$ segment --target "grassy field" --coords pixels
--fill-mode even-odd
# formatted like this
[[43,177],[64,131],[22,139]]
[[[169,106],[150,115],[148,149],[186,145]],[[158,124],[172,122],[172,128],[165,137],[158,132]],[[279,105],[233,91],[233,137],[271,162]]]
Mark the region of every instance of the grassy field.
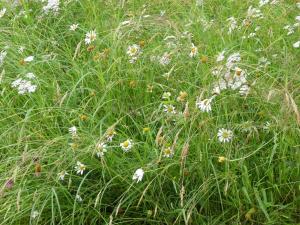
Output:
[[227,225],[239,224],[300,225],[300,52],[300,1],[293,0],[114,0],[11,0],[0,2],[0,194],[0,225],[47,224],[73,225],[118,224],[190,224]]

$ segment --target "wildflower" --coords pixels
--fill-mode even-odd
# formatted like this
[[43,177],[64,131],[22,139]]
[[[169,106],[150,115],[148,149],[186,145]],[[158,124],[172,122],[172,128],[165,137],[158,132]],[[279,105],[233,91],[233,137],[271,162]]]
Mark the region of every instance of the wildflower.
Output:
[[44,12],[47,13],[50,11],[57,12],[58,12],[59,8],[59,0],[48,0],[47,5],[43,7]]
[[69,133],[73,136],[71,137],[76,137],[77,135],[77,130],[76,126],[73,126],[69,128]]
[[197,55],[198,51],[198,48],[193,44],[192,43],[191,51],[189,55],[189,57],[193,58]]
[[196,105],[202,112],[209,112],[213,109],[211,109],[211,104],[212,98],[208,98],[210,99],[206,99],[202,100],[198,99],[197,98]]
[[74,24],[70,25],[70,26],[69,30],[72,31],[74,31],[78,28],[79,24]]
[[30,81],[23,79],[20,78],[12,82],[11,87],[16,88],[17,88],[18,92],[18,94],[22,95],[28,93],[32,93],[36,91],[37,85],[33,85]]
[[126,53],[131,57],[135,57],[139,55],[140,53],[140,46],[136,44],[134,44],[132,45],[127,48],[127,52]]
[[247,11],[247,17],[248,19],[255,18],[263,18],[263,14],[262,14],[260,9],[252,8],[254,7],[250,6]]
[[90,44],[96,40],[97,36],[96,32],[95,30],[91,30],[93,31],[88,31],[90,32],[86,33],[85,42],[86,45]]
[[169,104],[170,105],[163,105],[164,109],[164,112],[172,114],[176,114],[176,111],[174,106]]
[[2,65],[7,54],[7,52],[5,51],[1,51],[0,54],[0,67]]
[[28,73],[24,76],[27,78],[30,79],[34,79],[37,77],[32,73]]
[[229,69],[230,69],[235,66],[235,64],[241,60],[241,58],[240,53],[236,52],[238,53],[234,53],[229,56],[226,63],[226,67]]
[[170,62],[171,61],[170,54],[166,53],[165,52],[161,58],[160,57],[159,63],[162,65],[168,65]]
[[150,132],[150,127],[144,127],[143,129],[143,133],[146,133]]
[[79,202],[81,203],[83,200],[79,194],[76,194],[75,199]]
[[259,5],[259,7],[261,7],[269,3],[269,0],[260,0]]
[[165,157],[169,158],[173,156],[174,154],[174,152],[172,148],[170,147],[166,147],[166,149],[165,147],[163,151],[164,157]]
[[1,18],[5,15],[6,11],[6,8],[4,8],[0,10],[0,18]]
[[136,170],[132,178],[134,181],[135,179],[137,183],[141,181],[143,178],[144,174],[144,170],[141,168],[140,168]]
[[300,46],[300,40],[296,42],[293,44],[294,49],[295,48],[299,48]]
[[233,133],[232,131],[227,129],[222,128],[220,129],[219,130],[217,135],[220,142],[225,142],[223,143],[231,141],[233,137]]
[[98,158],[99,157],[100,158],[104,156],[104,155],[107,151],[107,146],[104,142],[100,142],[102,143],[98,143],[96,146],[97,152],[96,154]]
[[240,95],[243,96],[247,96],[248,95],[250,91],[250,87],[246,84],[242,85],[239,91]]
[[188,95],[188,93],[184,91],[180,91],[178,98],[177,96],[177,101],[181,102],[185,102]]
[[233,17],[231,17],[227,19],[228,23],[229,23],[229,27],[228,34],[230,34],[238,27],[236,19]]
[[6,183],[5,184],[5,188],[9,189],[13,189],[12,188],[14,185],[14,180],[12,179],[8,179]]
[[169,99],[171,97],[171,93],[169,92],[164,92],[162,96],[162,99]]
[[67,175],[69,174],[65,171],[62,171],[58,173],[58,177],[60,181],[61,179],[63,181],[66,175]]
[[219,62],[223,61],[225,58],[224,53],[225,55],[225,51],[223,51],[219,53],[217,57],[217,60],[215,61]]
[[77,174],[83,175],[84,171],[86,170],[86,166],[80,162],[78,160],[77,163],[75,167],[75,171],[76,169]]
[[208,62],[208,57],[206,56],[201,56],[200,60],[202,64],[203,62],[203,64]]
[[227,158],[223,156],[219,156],[221,157],[218,157],[218,162],[221,163],[225,162],[227,159]]
[[24,63],[31,62],[34,60],[34,56],[29,56],[23,59],[25,60],[22,61],[26,62]]
[[34,219],[35,219],[39,216],[39,212],[36,210],[34,210],[31,214],[31,218]]
[[108,129],[106,133],[106,137],[107,141],[111,142],[113,138],[116,133],[114,129]]
[[128,152],[133,146],[133,144],[132,140],[128,139],[127,140],[121,143],[120,144],[121,149],[122,148],[124,152]]

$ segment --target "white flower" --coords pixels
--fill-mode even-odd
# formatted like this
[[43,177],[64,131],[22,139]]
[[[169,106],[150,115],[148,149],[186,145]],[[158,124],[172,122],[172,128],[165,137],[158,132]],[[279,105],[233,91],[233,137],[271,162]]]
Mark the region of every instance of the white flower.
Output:
[[74,24],[70,25],[70,26],[69,30],[72,31],[74,31],[78,28],[79,24]]
[[51,11],[56,12],[58,12],[59,8],[59,0],[48,0],[47,5],[43,7],[44,12],[47,13]]
[[6,8],[4,8],[0,10],[0,18],[1,18],[5,15],[6,11]]
[[102,143],[98,143],[96,146],[97,152],[96,154],[98,158],[99,157],[100,158],[104,156],[104,155],[107,151],[107,146],[104,142],[100,142]]
[[65,171],[60,171],[62,172],[58,173],[59,180],[64,180],[65,176],[69,174]]
[[193,58],[197,55],[198,51],[198,48],[193,44],[192,43],[191,51],[189,55],[189,57]]
[[294,49],[295,48],[299,48],[300,46],[300,40],[296,42],[293,44]]
[[24,61],[25,62],[32,62],[34,60],[34,56],[29,56],[25,58]]
[[132,140],[128,139],[127,140],[121,143],[120,144],[121,149],[122,148],[124,152],[128,152],[133,146],[133,144]]
[[163,154],[163,156],[167,158],[169,158],[173,156],[174,154],[174,152],[172,148],[170,147],[166,147],[163,151],[164,156]]
[[170,105],[163,105],[164,109],[164,112],[172,114],[176,114],[176,111],[174,106],[169,104]]
[[5,51],[1,51],[0,54],[0,67],[2,65],[7,54],[7,52]]
[[296,16],[295,19],[297,22],[300,22],[300,15],[298,16]]
[[75,167],[75,171],[76,169],[77,174],[83,175],[84,171],[86,170],[86,166],[80,162],[78,160],[77,163]]
[[141,181],[143,178],[144,174],[144,170],[141,168],[140,168],[136,170],[132,178],[134,181],[135,179],[137,183]]
[[250,87],[246,84],[242,85],[239,91],[240,95],[243,96],[247,96],[248,95],[250,91]]
[[236,19],[233,17],[231,17],[227,19],[228,23],[229,23],[228,34],[230,34],[238,27]]
[[106,133],[106,138],[108,142],[111,142],[113,138],[116,133],[114,129],[109,129]]
[[211,107],[212,98],[201,100],[198,98],[196,102],[196,106],[203,112],[210,112],[212,110]]
[[39,215],[39,212],[37,210],[33,210],[35,211],[32,211],[31,216],[32,219],[36,219]]
[[217,135],[220,142],[225,142],[223,143],[231,141],[233,137],[233,133],[232,131],[227,129],[222,128],[220,129],[219,130]]
[[223,61],[225,57],[225,55],[224,57],[225,51],[223,51],[219,53],[217,57],[217,60],[215,61],[219,62]]
[[95,30],[91,30],[93,31],[88,31],[90,32],[86,33],[85,42],[86,45],[90,44],[96,40],[97,36],[96,32]]
[[132,45],[127,48],[127,52],[126,53],[131,57],[135,57],[139,55],[140,53],[140,46],[136,44],[134,44]]
[[269,3],[269,0],[260,0],[259,5],[259,7],[261,7]]
[[171,93],[169,92],[164,92],[162,96],[162,99],[169,99],[171,97]]
[[76,194],[75,198],[78,202],[82,202],[83,200],[80,195]]
[[240,53],[236,52],[238,53],[234,53],[229,56],[226,63],[226,67],[229,69],[230,69],[235,66],[235,64],[241,60],[241,58]]
[[164,53],[164,55],[160,58],[159,63],[162,65],[168,65],[170,63],[171,59],[169,54],[168,53]]
[[262,14],[260,9],[253,8],[251,5],[248,9],[247,14],[247,18],[263,18],[263,14]]
[[12,82],[11,87],[16,88],[18,89],[18,93],[22,95],[26,93],[32,93],[36,91],[37,85],[33,85],[30,81],[23,79],[20,78]]
[[77,130],[76,126],[73,126],[69,128],[69,133],[73,136],[71,137],[76,137],[77,135]]
[[37,77],[32,73],[28,73],[24,76],[27,77],[29,79],[34,79]]

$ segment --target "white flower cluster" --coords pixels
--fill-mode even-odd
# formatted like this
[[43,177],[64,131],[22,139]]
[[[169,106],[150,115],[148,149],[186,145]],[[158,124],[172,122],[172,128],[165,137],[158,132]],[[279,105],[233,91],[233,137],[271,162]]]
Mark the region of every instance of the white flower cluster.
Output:
[[127,48],[127,52],[126,52],[127,54],[130,58],[129,62],[131,63],[135,63],[137,61],[138,57],[142,52],[141,51],[141,47],[139,45],[135,44],[132,45]]
[[16,88],[18,90],[18,94],[23,95],[27,93],[32,93],[36,91],[37,85],[34,85],[31,81],[35,79],[35,75],[32,73],[27,73],[24,78],[25,79],[20,78],[12,82],[11,87]]
[[[241,57],[239,52],[230,55],[227,59],[225,66],[220,66],[213,69],[213,74],[219,78],[219,79],[215,84],[213,90],[213,94],[220,94],[221,90],[223,90],[229,88],[233,90],[239,90],[239,93],[243,96],[249,95],[248,94],[251,88],[248,86],[247,77],[247,72],[238,67],[237,64],[241,61]],[[223,52],[217,57],[217,61],[221,62],[225,59],[224,54],[224,52]]]
[[47,5],[44,6],[43,9],[45,13],[47,13],[51,12],[51,11],[56,13],[57,12],[59,11],[59,0],[48,0]]

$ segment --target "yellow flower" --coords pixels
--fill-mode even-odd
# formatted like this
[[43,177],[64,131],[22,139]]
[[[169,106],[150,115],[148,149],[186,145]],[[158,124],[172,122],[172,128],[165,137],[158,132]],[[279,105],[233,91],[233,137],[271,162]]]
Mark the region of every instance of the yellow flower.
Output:
[[227,159],[227,158],[223,156],[219,156],[221,157],[218,157],[218,162],[221,163],[225,162]]
[[148,127],[144,127],[143,129],[143,133],[146,133],[150,131],[150,128]]

